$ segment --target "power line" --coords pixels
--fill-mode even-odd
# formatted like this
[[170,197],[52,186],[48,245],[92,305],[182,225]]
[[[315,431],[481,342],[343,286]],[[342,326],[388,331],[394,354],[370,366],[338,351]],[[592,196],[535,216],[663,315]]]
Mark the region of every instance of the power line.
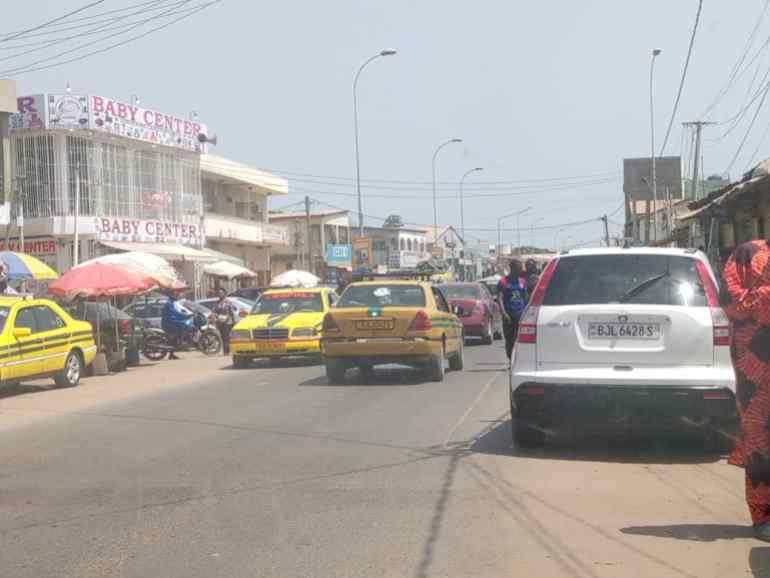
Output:
[[762,98],[748,127],[741,142],[732,159],[726,171],[725,172],[729,174],[730,171],[737,160],[745,145],[751,132],[768,95],[769,86],[765,91]]
[[663,156],[678,109],[692,54],[697,31],[699,25],[702,8],[703,0],[699,0],[698,7],[685,62],[681,78],[677,95],[666,133],[661,151],[659,156]]
[[[165,0],[154,0],[154,4],[162,4],[150,9],[145,8],[136,12],[122,16],[118,16],[108,19],[108,23],[97,26],[89,30],[65,37],[56,37],[48,40],[38,41],[30,44],[37,47],[32,48],[0,57],[0,62],[9,60],[37,52],[43,51],[50,47],[83,37],[92,36],[101,32],[108,32],[119,29],[120,32],[102,37],[90,43],[83,44],[70,50],[42,60],[31,63],[22,67],[29,66],[59,57],[63,55],[127,32],[156,19],[187,12],[192,8],[176,11],[172,9],[167,12],[149,17],[142,20],[129,21],[113,26],[108,25],[124,18],[155,12],[164,8]],[[177,7],[186,3],[191,0],[177,0],[172,6]]]
[[0,39],[0,42],[7,42],[25,35],[29,33],[49,26],[55,23],[66,19],[72,16],[104,2],[106,0],[94,0],[94,1],[75,10],[38,25],[31,28],[22,30],[11,34],[10,36]]
[[[19,75],[35,71],[45,70],[66,64],[83,60],[91,56],[107,52],[115,48],[125,45],[159,31],[167,28],[209,7],[222,1],[223,0],[209,0],[211,1],[199,5],[185,14],[156,27],[150,29],[144,32],[121,41],[93,51],[68,59],[42,66],[25,68],[15,71],[14,74]],[[6,74],[8,71],[0,71],[0,74]]]

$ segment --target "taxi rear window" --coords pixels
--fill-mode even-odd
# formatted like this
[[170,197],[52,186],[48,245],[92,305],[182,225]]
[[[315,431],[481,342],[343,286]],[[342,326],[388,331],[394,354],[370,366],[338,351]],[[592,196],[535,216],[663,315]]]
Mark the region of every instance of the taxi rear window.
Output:
[[372,307],[424,307],[426,303],[425,293],[422,287],[418,285],[394,285],[385,284],[381,285],[351,285],[344,292],[335,306],[337,308]]

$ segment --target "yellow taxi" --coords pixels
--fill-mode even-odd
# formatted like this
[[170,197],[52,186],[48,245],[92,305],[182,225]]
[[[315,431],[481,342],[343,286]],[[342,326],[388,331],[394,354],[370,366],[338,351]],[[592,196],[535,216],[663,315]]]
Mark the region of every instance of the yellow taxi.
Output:
[[86,367],[92,363],[96,355],[96,348],[91,323],[76,320],[54,302],[46,299],[36,299],[0,296],[0,379],[3,383],[14,382],[29,378],[52,376],[59,387],[77,386]]
[[463,327],[438,287],[422,280],[380,279],[352,283],[345,290],[333,309],[324,317],[321,345],[326,367],[326,373],[330,383],[343,383],[347,368],[357,367],[364,373],[370,372],[376,364],[399,364],[427,369],[432,381],[444,381],[445,360],[449,361],[450,370],[463,369]]
[[234,326],[230,336],[230,347],[234,367],[241,368],[246,367],[252,359],[266,357],[270,358],[296,356],[320,357],[320,331],[324,316],[336,299],[336,293],[331,288],[311,288],[307,289],[270,289],[261,294],[250,315]]

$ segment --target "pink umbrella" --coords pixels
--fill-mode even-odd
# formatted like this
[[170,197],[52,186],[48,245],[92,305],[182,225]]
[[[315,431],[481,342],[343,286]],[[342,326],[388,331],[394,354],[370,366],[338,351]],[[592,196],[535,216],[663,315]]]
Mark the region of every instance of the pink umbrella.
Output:
[[76,298],[106,298],[124,295],[133,295],[145,292],[155,287],[155,283],[149,278],[143,278],[120,267],[97,262],[93,262],[70,270],[49,286],[49,293],[61,296],[68,300]]

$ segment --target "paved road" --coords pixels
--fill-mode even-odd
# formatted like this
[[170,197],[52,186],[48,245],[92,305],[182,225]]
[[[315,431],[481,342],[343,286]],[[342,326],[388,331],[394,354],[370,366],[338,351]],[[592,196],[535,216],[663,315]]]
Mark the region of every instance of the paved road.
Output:
[[281,577],[573,576],[584,577],[654,576],[659,577],[770,576],[770,549],[751,539],[742,497],[742,472],[725,465],[722,457],[702,452],[700,439],[691,435],[591,439],[525,454],[512,453],[502,350],[499,345],[467,348],[466,372],[448,374],[444,384],[424,383],[416,373],[383,369],[367,384],[352,373],[346,386],[328,386],[320,366],[257,367],[247,370],[203,369],[197,382],[68,413],[3,431],[0,446],[0,577],[20,577]]

